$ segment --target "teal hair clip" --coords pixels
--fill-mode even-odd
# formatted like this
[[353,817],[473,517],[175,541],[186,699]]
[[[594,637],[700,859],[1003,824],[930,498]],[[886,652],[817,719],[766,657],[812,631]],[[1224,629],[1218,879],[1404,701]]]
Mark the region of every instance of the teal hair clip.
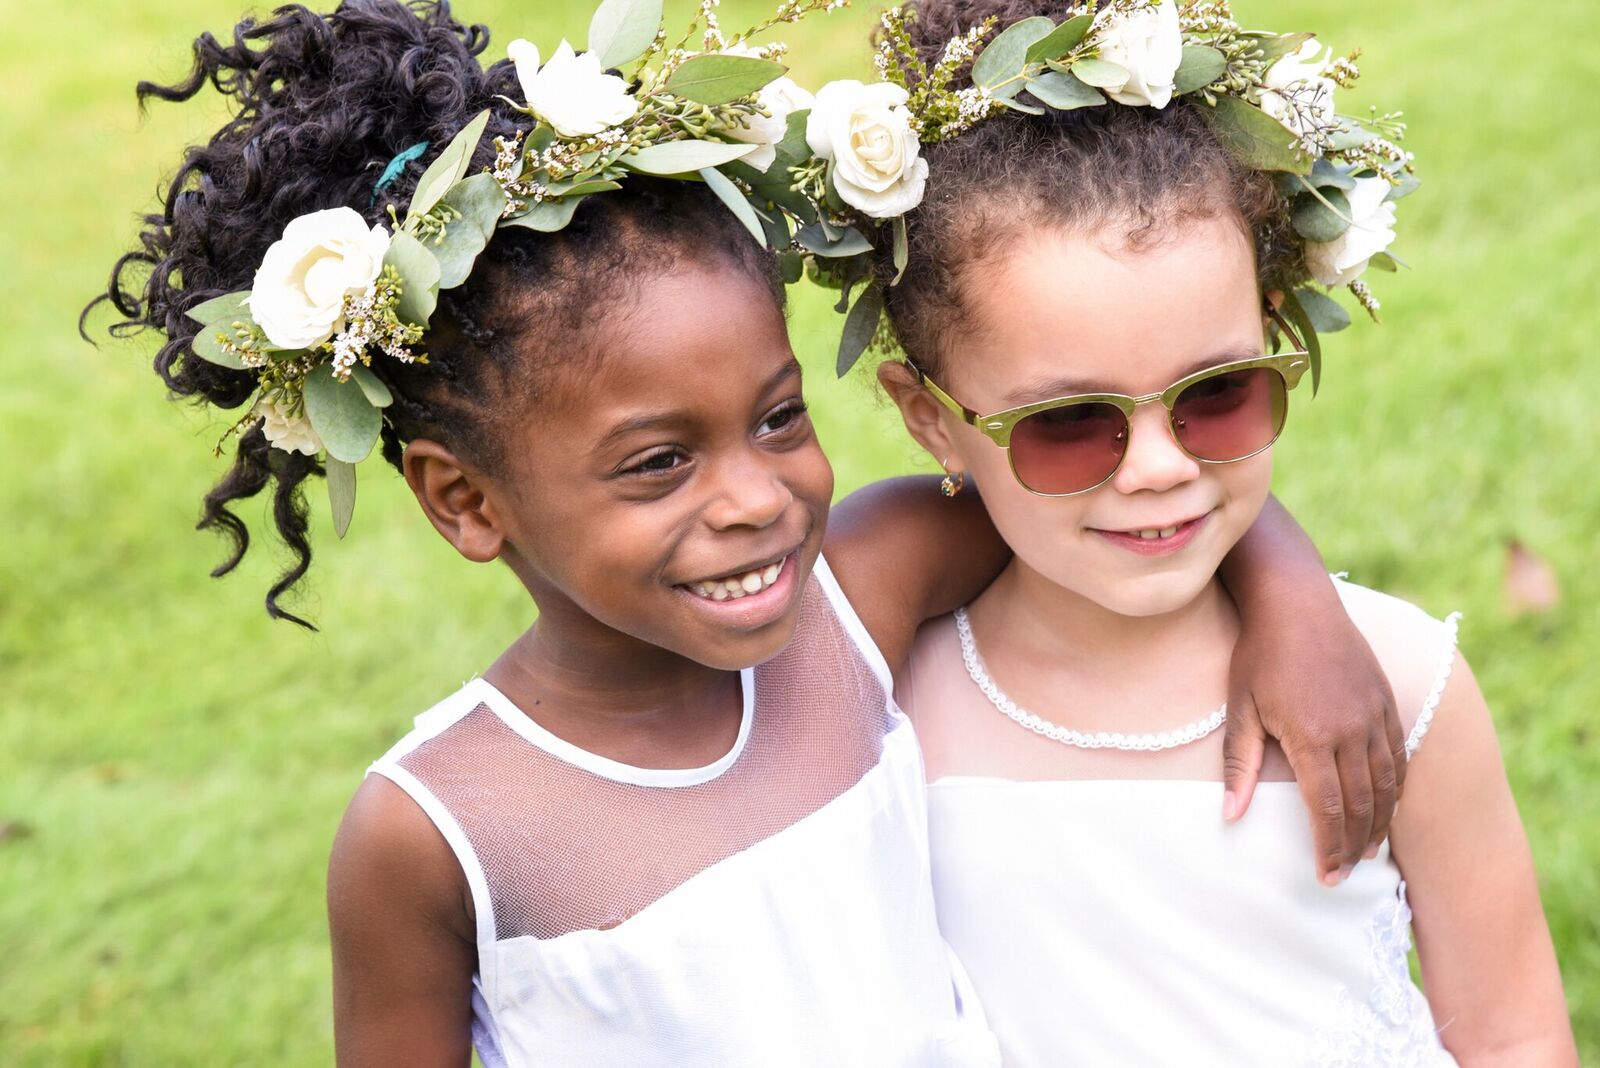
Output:
[[423,141],[410,147],[395,156],[386,166],[375,184],[368,206],[375,205],[380,193],[400,176],[406,164],[421,157],[429,147],[429,142]]

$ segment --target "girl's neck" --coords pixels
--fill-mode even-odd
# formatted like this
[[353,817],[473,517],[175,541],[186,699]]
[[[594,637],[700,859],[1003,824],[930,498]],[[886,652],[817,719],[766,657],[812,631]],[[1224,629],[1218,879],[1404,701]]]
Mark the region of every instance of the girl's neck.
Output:
[[563,612],[547,610],[485,673],[486,678],[526,714],[552,733],[583,749],[614,760],[641,767],[686,768],[710,764],[728,752],[738,735],[743,706],[739,673],[713,668],[610,629],[585,614],[582,620],[568,620]]
[[1044,667],[1053,677],[1067,677],[1092,690],[1125,690],[1143,680],[1166,674],[1162,665],[1215,663],[1219,656],[1225,668],[1239,629],[1237,609],[1216,576],[1191,601],[1172,611],[1155,615],[1129,616],[1062,586],[1016,559],[971,607],[969,613],[982,639],[986,657],[995,654],[1012,663]]

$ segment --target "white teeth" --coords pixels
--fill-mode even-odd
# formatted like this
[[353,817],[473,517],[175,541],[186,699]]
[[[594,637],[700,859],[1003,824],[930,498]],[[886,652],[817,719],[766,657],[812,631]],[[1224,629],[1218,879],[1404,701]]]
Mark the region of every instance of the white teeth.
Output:
[[1158,529],[1145,529],[1127,532],[1144,540],[1166,539],[1173,537],[1180,527],[1176,525]]
[[730,578],[701,581],[690,584],[686,587],[704,598],[720,601],[745,597],[759,593],[776,582],[783,569],[783,561],[763,568]]

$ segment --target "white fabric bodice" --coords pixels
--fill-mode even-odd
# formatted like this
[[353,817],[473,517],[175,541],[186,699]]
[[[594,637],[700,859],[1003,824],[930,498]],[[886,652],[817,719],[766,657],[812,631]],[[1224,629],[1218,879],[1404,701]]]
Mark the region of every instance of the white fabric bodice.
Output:
[[473,1041],[486,1065],[679,1066],[991,1066],[999,1063],[995,1041],[936,925],[930,881],[923,771],[912,727],[892,701],[887,667],[822,560],[818,561],[792,642],[773,660],[743,673],[744,716],[734,749],[711,766],[679,772],[634,768],[585,752],[547,733],[484,680],[476,680],[419,719],[416,729],[371,769],[393,780],[423,808],[454,850],[471,888],[478,929]]
[[[972,978],[1009,1068],[1080,1065],[1293,1066],[1442,1066],[1456,1063],[1439,1043],[1429,1007],[1408,973],[1409,914],[1400,873],[1385,847],[1335,889],[1315,881],[1310,822],[1295,782],[1262,782],[1245,819],[1231,826],[1222,820],[1222,782],[1125,775],[1142,754],[1111,754],[1115,777],[1078,776],[1099,754],[1072,751],[1073,778],[1027,782],[974,774],[949,774],[929,786],[934,885],[941,926]],[[1454,619],[1444,624],[1393,598],[1342,583],[1341,591],[1356,623],[1411,642],[1405,655],[1426,668],[1394,683],[1401,700],[1415,699],[1406,718],[1413,750],[1426,732],[1454,657]],[[980,694],[967,701],[960,714],[999,716]],[[1210,758],[1220,780],[1219,749]]]

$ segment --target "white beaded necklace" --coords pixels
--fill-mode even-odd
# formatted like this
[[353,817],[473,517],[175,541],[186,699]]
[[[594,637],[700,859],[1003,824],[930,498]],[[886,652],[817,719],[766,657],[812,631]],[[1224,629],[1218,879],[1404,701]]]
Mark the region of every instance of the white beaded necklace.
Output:
[[1176,729],[1157,733],[1127,734],[1116,732],[1085,733],[1050,722],[1020,707],[1005,694],[988,674],[979,656],[965,607],[956,609],[955,622],[967,673],[996,709],[1021,726],[1050,739],[1082,749],[1115,749],[1125,751],[1160,751],[1179,747],[1198,741],[1221,727],[1226,718],[1226,703],[1202,719]]

